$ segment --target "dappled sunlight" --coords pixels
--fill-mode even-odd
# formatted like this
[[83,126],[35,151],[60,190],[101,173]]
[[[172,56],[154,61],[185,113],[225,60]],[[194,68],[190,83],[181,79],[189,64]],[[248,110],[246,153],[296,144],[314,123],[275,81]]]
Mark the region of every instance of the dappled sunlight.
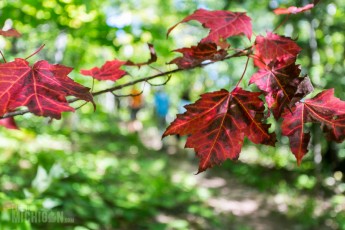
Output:
[[209,188],[218,188],[223,187],[227,185],[227,183],[225,179],[220,177],[214,177],[212,178],[202,178],[199,183],[202,187]]
[[254,200],[246,199],[248,200],[228,200],[224,198],[213,198],[215,199],[210,199],[208,200],[208,204],[214,208],[216,212],[229,212],[237,216],[244,216],[252,214],[257,211],[258,211],[260,204],[258,201]]
[[146,147],[150,149],[157,150],[161,149],[163,145],[162,144],[161,137],[160,133],[158,129],[154,127],[150,127],[145,130],[145,132],[142,132],[140,136],[143,143]]

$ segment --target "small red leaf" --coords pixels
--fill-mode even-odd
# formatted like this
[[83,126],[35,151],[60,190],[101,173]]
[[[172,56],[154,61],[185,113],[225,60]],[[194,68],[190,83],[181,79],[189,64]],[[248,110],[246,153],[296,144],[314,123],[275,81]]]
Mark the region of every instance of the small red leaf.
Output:
[[[299,13],[312,9],[314,6],[314,4],[308,4],[303,7],[298,7],[292,6],[288,8],[278,8],[274,10],[274,13],[278,15],[283,14],[295,14]],[[316,5],[318,2],[319,1],[316,1]]]
[[127,62],[116,60],[112,60],[114,61],[107,61],[101,68],[95,67],[89,70],[81,70],[80,73],[87,76],[90,76],[98,80],[108,80],[115,81],[123,77],[126,73],[126,71],[119,69]]
[[8,129],[14,129],[19,130],[19,129],[13,117],[10,117],[6,118],[0,119],[0,126],[2,126]]
[[198,173],[221,163],[227,159],[237,159],[240,153],[245,135],[253,142],[257,144],[265,144],[274,146],[276,139],[275,134],[268,133],[268,129],[270,125],[262,123],[263,119],[264,105],[261,99],[259,98],[260,94],[242,90],[241,88],[236,88],[230,93],[225,90],[218,91],[201,95],[201,98],[195,103],[185,107],[187,111],[183,114],[179,114],[167,129],[163,135],[163,137],[174,134],[185,135],[189,135],[187,139],[186,147],[195,149],[196,153],[200,160]]
[[223,59],[227,54],[227,52],[223,49],[217,50],[217,45],[214,43],[200,43],[196,46],[192,46],[191,48],[181,48],[174,51],[179,52],[183,54],[183,57],[179,57],[174,59],[168,64],[175,64],[181,69],[185,69],[192,68],[201,64],[204,60],[217,61]]
[[291,149],[297,160],[298,164],[300,164],[303,157],[308,151],[307,147],[310,139],[310,135],[304,131],[304,124],[309,122],[320,123],[324,132],[329,140],[333,140],[341,143],[345,138],[345,102],[335,97],[333,88],[320,93],[313,98],[300,103],[290,111],[286,110],[283,115],[282,134],[289,137]]
[[12,28],[13,29],[10,29],[6,31],[0,29],[0,35],[7,37],[20,37],[21,35],[18,31]]
[[269,65],[271,62],[280,61],[286,61],[290,60],[294,61],[301,50],[301,48],[297,45],[295,41],[290,38],[282,36],[269,32],[268,32],[266,37],[260,36],[256,36],[255,47],[255,51],[254,53],[255,57],[254,61],[255,65],[261,68],[265,68],[265,65]]
[[36,62],[31,68],[25,59],[16,58],[15,61],[6,63],[0,64],[0,116],[21,106],[27,106],[30,112],[40,116],[47,116],[58,119],[61,118],[61,112],[68,111],[74,111],[74,109],[67,104],[66,96],[74,96],[80,99],[93,102],[93,99],[89,89],[75,82],[67,76],[73,69],[62,65],[53,65],[44,60]]
[[218,45],[223,48],[227,48],[228,44],[226,43],[226,39],[232,36],[241,35],[246,35],[250,40],[252,33],[252,29],[251,20],[245,13],[241,12],[235,12],[219,10],[214,11],[210,11],[203,9],[198,9],[192,14],[188,16],[178,23],[169,29],[167,35],[179,24],[193,20],[197,20],[202,24],[204,28],[209,28],[210,31],[208,36],[201,40],[201,42],[212,42]]

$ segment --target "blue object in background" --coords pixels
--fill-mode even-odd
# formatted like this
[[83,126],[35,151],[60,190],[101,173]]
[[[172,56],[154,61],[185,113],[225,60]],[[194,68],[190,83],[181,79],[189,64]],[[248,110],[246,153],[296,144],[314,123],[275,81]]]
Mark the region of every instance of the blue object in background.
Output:
[[155,93],[154,98],[155,102],[155,106],[156,112],[159,117],[165,118],[168,113],[169,107],[169,100],[168,96],[165,92],[161,91],[159,91]]

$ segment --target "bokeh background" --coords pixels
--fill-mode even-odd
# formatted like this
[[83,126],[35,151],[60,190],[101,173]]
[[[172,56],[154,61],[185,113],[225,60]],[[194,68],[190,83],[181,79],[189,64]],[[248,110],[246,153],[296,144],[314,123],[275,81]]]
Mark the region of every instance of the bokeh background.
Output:
[[[198,162],[192,150],[183,149],[185,139],[172,137],[161,140],[161,134],[167,125],[181,109],[181,99],[195,101],[201,93],[208,92],[222,88],[231,89],[241,76],[246,59],[240,58],[174,74],[166,85],[154,87],[147,83],[137,85],[137,90],[143,90],[141,97],[141,108],[137,114],[137,119],[131,119],[130,105],[133,99],[129,97],[115,97],[111,94],[104,94],[95,98],[97,105],[96,113],[91,105],[84,105],[74,114],[65,114],[60,121],[34,117],[31,113],[15,117],[20,130],[0,129],[0,229],[181,229],[233,229],[237,230],[262,229],[345,229],[345,145],[326,141],[319,127],[311,125],[307,127],[313,135],[309,152],[299,168],[289,149],[287,137],[281,137],[275,120],[271,129],[277,132],[280,140],[275,148],[254,145],[247,140],[238,162],[227,161],[220,167],[216,167],[196,176]],[[179,54],[170,51],[179,48],[194,45],[209,32],[196,22],[180,25],[166,38],[167,29],[197,9],[246,11],[253,20],[254,35],[258,35],[274,29],[285,17],[273,15],[272,10],[279,6],[306,5],[311,1],[265,0],[258,1],[226,0],[107,0],[97,1],[75,0],[1,0],[0,5],[0,24],[4,29],[14,27],[23,34],[20,38],[0,38],[0,48],[9,62],[16,57],[27,57],[44,43],[46,48],[30,59],[31,63],[42,59],[76,68],[70,75],[73,79],[96,91],[113,86],[112,82],[93,82],[91,78],[80,75],[79,70],[102,65],[105,61],[115,59],[143,62],[150,58],[147,43],[154,44],[159,60],[150,67],[126,68],[129,75],[118,81],[117,85],[154,74],[174,69],[175,65],[165,65]],[[336,95],[344,100],[345,73],[345,2],[341,0],[323,0],[310,12],[291,16],[288,22],[278,29],[279,33],[296,38],[298,43],[303,49],[298,60],[302,67],[302,72],[309,75],[315,87],[315,94],[325,88],[335,88]],[[12,223],[8,205],[35,211],[61,211],[74,221],[62,223],[34,223],[27,221]],[[155,96],[156,92],[164,92],[169,100],[169,108],[165,123],[155,115]],[[249,40],[234,37],[231,41],[233,47],[242,48],[251,45]],[[248,86],[248,80],[254,69],[250,67],[241,86],[255,90],[255,86]],[[116,92],[121,95],[129,94],[133,88],[128,87]],[[152,80],[152,84],[161,84],[167,80],[163,78]]]

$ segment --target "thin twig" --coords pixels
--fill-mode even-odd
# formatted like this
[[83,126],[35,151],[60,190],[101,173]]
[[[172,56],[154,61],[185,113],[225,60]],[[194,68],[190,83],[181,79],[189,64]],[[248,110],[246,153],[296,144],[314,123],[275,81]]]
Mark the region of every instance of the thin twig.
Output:
[[42,45],[32,54],[25,58],[25,60],[26,60],[40,52],[44,47],[46,45],[44,44]]
[[88,102],[85,102],[79,106],[73,109],[77,110],[86,105]]
[[145,81],[152,86],[161,86],[167,84],[170,80],[172,76],[173,75],[168,75],[167,79],[162,83],[158,84],[150,83],[149,81]]
[[250,57],[248,56],[247,55],[247,60],[245,66],[245,68],[240,79],[239,80],[236,85],[235,87],[236,89],[242,80],[246,72],[248,65]]
[[289,18],[289,16],[291,15],[287,14],[283,21],[272,31],[274,32],[283,25],[284,25]]
[[157,68],[150,65],[147,66],[155,70],[160,73],[163,73],[163,71],[162,71]]
[[4,61],[5,64],[7,62],[1,50],[0,49],[0,53]]
[[113,92],[111,92],[113,96],[114,95],[116,97],[135,97],[140,95],[143,94],[144,90],[140,91],[140,92],[136,94],[132,94],[118,95]]
[[24,110],[20,110],[12,112],[7,113],[1,117],[0,117],[1,119],[5,118],[12,117],[19,115],[23,115],[30,112],[30,111],[26,109]]

